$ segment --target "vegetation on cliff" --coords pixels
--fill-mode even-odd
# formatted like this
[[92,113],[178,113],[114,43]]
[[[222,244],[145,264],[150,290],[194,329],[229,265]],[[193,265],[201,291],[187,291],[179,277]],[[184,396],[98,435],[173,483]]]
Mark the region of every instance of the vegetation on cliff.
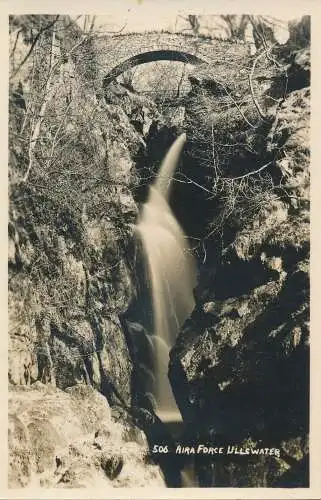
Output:
[[[196,433],[188,438],[198,442],[246,443],[249,438],[254,443],[281,449],[281,458],[270,457],[258,462],[232,459],[217,463],[215,480],[211,472],[211,459],[199,461],[197,465],[203,485],[266,486],[291,486],[308,485],[309,383],[309,115],[310,107],[309,74],[309,46],[306,39],[294,35],[308,29],[307,17],[297,27],[286,46],[261,53],[262,63],[255,68],[260,73],[255,86],[251,84],[252,70],[260,55],[253,56],[244,79],[225,73],[224,83],[219,71],[193,76],[194,98],[188,100],[187,115],[187,129],[193,137],[186,165],[193,157],[193,164],[188,173],[184,170],[185,180],[203,191],[203,226],[194,223],[190,226],[202,264],[197,289],[197,307],[181,333],[172,354],[170,373],[177,400],[185,419],[191,423],[203,421]],[[237,95],[246,96],[240,102]],[[267,83],[259,85],[258,79]]]
[[[123,421],[116,409],[130,407],[131,393],[132,362],[118,315],[126,310],[135,292],[132,249],[132,228],[137,212],[131,193],[133,157],[142,139],[127,116],[144,105],[133,99],[126,108],[113,103],[108,104],[96,94],[94,74],[84,62],[84,52],[94,65],[94,55],[91,50],[91,30],[84,33],[65,16],[19,16],[10,18],[11,55],[10,59],[9,148],[10,205],[9,210],[9,381],[11,388],[31,385],[33,393],[13,391],[10,403],[13,426],[10,444],[11,486],[28,485],[33,475],[44,485],[78,485],[78,478],[59,482],[57,474],[44,482],[39,475],[47,468],[54,470],[55,453],[63,446],[72,445],[75,437],[68,429],[51,429],[51,404],[42,403],[42,384],[53,385],[52,396],[60,406],[56,411],[64,418],[64,405],[73,404],[62,391],[77,384],[90,385],[106,397],[106,413],[110,404],[114,408],[116,420]],[[33,440],[32,428],[39,433],[43,425],[50,431],[39,444]],[[29,396],[40,402],[29,420],[27,404]],[[97,413],[97,394],[88,392],[88,405]],[[133,478],[113,481],[114,486],[134,485]],[[107,427],[110,443],[118,439],[111,424]],[[150,477],[142,481],[162,484],[161,477]],[[70,421],[77,427],[77,407]],[[66,470],[74,460],[75,452],[65,463]],[[97,461],[89,450],[86,462]],[[45,462],[41,467],[37,465],[44,452]],[[85,432],[93,433],[99,429],[92,427]],[[61,433],[65,436],[62,440],[53,438]],[[85,430],[80,428],[78,439]],[[43,452],[37,451],[38,444]]]

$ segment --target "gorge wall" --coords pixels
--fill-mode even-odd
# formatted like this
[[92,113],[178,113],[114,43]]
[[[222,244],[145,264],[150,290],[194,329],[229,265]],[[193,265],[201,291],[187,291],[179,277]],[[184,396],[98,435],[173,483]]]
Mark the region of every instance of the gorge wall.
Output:
[[[31,485],[32,478],[48,486],[76,486],[88,460],[92,462],[93,470],[107,485],[130,486],[136,484],[164,484],[157,467],[144,462],[148,454],[147,441],[126,411],[132,400],[132,361],[119,317],[127,308],[135,293],[135,277],[132,271],[134,246],[132,226],[136,219],[137,209],[130,191],[134,155],[142,141],[142,137],[131,123],[130,116],[138,110],[148,111],[143,99],[132,97],[123,106],[98,100],[90,74],[86,75],[77,58],[81,53],[81,33],[65,19],[60,22],[57,37],[49,25],[56,19],[52,16],[20,16],[11,19],[12,56],[11,60],[9,146],[10,205],[9,212],[9,312],[10,462],[11,467],[10,482],[12,487]],[[128,446],[133,448],[129,461],[136,461],[143,473],[135,478],[125,473]],[[82,440],[89,443],[90,452],[79,455],[76,449],[68,452],[68,446],[80,446]],[[39,30],[44,33],[34,51],[20,68]],[[62,462],[62,454],[67,457],[64,463],[64,481],[57,474],[55,456]],[[116,469],[109,474],[114,462],[111,443],[124,450],[115,457]],[[94,446],[94,433],[102,434],[104,445]],[[70,394],[68,387],[84,387],[84,395],[76,390]],[[86,416],[83,397],[92,414]],[[66,420],[71,424],[65,428],[62,423]]]
[[[199,238],[198,251],[201,258],[198,285],[195,291],[197,302],[195,310],[179,335],[171,356],[170,376],[184,420],[189,424],[185,442],[190,445],[199,443],[241,446],[245,449],[252,446],[281,449],[281,457],[246,458],[242,456],[219,458],[196,456],[195,461],[201,486],[303,486],[308,484],[309,384],[309,101],[309,48],[292,35],[290,41],[277,55],[280,65],[274,74],[261,70],[270,81],[265,91],[260,94],[257,103],[261,113],[250,102],[244,113],[248,123],[244,127],[244,117],[236,116],[231,109],[224,111],[226,92],[206,73],[193,78],[196,100],[190,99],[187,108],[187,131],[193,145],[192,156],[202,158],[193,168],[202,168],[200,177],[188,175],[203,186],[203,199],[207,197],[203,210],[210,222],[203,228],[190,223],[193,236]],[[210,100],[214,94],[216,99],[211,104],[207,127],[203,126],[199,99]],[[227,73],[223,86],[233,94],[243,86],[240,80]],[[204,183],[204,170],[207,174],[211,167],[212,175],[208,183]],[[211,147],[217,155],[212,163],[206,160],[212,156]],[[272,104],[271,97],[279,100],[276,110]],[[288,70],[285,80],[281,70]],[[300,29],[307,26],[303,20]]]

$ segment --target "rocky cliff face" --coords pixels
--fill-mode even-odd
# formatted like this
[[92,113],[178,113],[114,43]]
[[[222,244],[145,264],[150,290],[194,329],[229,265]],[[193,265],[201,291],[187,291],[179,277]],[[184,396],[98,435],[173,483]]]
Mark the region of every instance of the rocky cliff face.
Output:
[[[90,55],[90,36],[86,39],[65,19],[58,20],[53,16],[19,16],[11,19],[10,143],[9,276],[9,356],[10,412],[12,423],[10,430],[10,486],[30,486],[33,477],[44,486],[83,486],[95,481],[121,486],[139,485],[143,483],[164,484],[161,475],[142,462],[147,445],[136,428],[122,440],[127,427],[112,421],[122,422],[132,397],[132,361],[119,317],[128,307],[135,294],[133,225],[137,211],[130,189],[135,177],[132,173],[134,155],[142,141],[143,131],[135,130],[141,114],[143,126],[148,129],[148,111],[145,99],[129,99],[126,93],[113,92],[107,101],[97,94],[93,74],[85,74],[80,50]],[[131,450],[129,459],[146,469],[141,478],[130,477],[121,451],[114,456],[112,448],[116,441]],[[96,431],[102,434],[103,445],[95,446],[94,435]],[[45,33],[29,54],[38,31]],[[87,468],[91,478],[83,479],[81,471]],[[55,468],[56,453],[63,464]],[[54,22],[60,23],[55,33],[52,27]]]
[[[271,457],[253,461],[243,457],[225,457],[225,462],[197,456],[196,465],[201,485],[242,486],[306,486],[308,481],[309,382],[309,106],[308,48],[297,47],[288,64],[288,88],[273,115],[273,120],[259,125],[247,133],[255,136],[259,130],[265,137],[259,160],[262,166],[270,160],[273,166],[269,179],[273,186],[254,214],[249,211],[240,225],[237,216],[227,217],[224,204],[219,204],[218,209],[225,216],[221,239],[223,250],[218,257],[214,255],[219,239],[214,246],[215,230],[204,238],[204,261],[200,268],[199,282],[196,290],[197,306],[191,318],[186,323],[171,354],[170,375],[177,401],[184,417],[192,429],[187,439],[191,442],[220,443],[224,445],[275,447],[281,449],[281,458]],[[232,144],[240,135],[231,122],[226,124],[225,135]],[[239,176],[244,183],[236,188],[243,191],[250,175],[245,171]],[[254,184],[246,195],[253,200],[255,195]],[[279,79],[273,76],[273,89]],[[241,154],[245,156],[244,150],[235,160],[240,163]],[[203,82],[200,77],[197,82],[199,89]],[[232,196],[227,189],[223,196]],[[220,168],[224,168],[224,156]],[[248,153],[246,161],[251,161]]]

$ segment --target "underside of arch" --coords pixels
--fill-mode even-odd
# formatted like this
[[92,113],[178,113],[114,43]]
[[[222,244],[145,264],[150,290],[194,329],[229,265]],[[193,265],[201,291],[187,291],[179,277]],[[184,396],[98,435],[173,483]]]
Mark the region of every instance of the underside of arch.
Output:
[[105,75],[103,82],[103,87],[105,88],[116,78],[121,74],[138,65],[150,62],[165,60],[170,61],[174,61],[192,64],[194,65],[203,64],[207,62],[194,55],[190,54],[186,52],[174,50],[156,50],[142,53],[134,56],[128,59],[122,63],[113,68],[110,72]]

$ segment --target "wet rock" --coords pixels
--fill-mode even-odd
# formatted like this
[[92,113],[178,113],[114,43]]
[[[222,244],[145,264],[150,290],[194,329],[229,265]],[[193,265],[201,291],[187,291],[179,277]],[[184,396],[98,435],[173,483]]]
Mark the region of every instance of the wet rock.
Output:
[[[274,155],[276,170],[270,173],[275,182],[277,196],[272,196],[252,221],[245,220],[228,233],[229,221],[224,222],[228,242],[219,257],[210,264],[212,246],[206,241],[207,261],[200,273],[195,295],[197,303],[191,318],[187,320],[170,355],[170,378],[181,413],[194,431],[193,439],[197,442],[245,443],[248,437],[269,447],[287,448],[292,443],[290,455],[280,460],[264,457],[259,461],[242,463],[230,458],[216,461],[206,458],[197,460],[198,477],[202,486],[220,485],[225,486],[268,486],[275,483],[287,485],[286,469],[300,470],[302,482],[307,476],[308,451],[304,444],[308,434],[309,406],[307,391],[309,384],[308,318],[309,314],[309,213],[309,129],[310,95],[308,75],[309,67],[309,50],[303,43],[287,61],[291,83],[287,93],[276,112],[275,119],[265,126],[266,152]],[[198,86],[207,79],[200,75],[194,85]],[[299,467],[292,459],[297,456],[302,463]],[[232,130],[229,143],[237,133]],[[282,49],[286,55],[289,46]]]
[[[158,469],[155,465],[147,465],[143,460],[148,450],[145,444],[125,441],[122,436],[126,430],[120,420],[112,421],[110,409],[104,396],[84,384],[69,388],[64,392],[50,385],[38,382],[29,387],[17,387],[10,392],[9,407],[9,446],[10,450],[9,467],[9,487],[20,487],[29,485],[32,475],[35,483],[43,487],[87,487],[91,486],[112,487],[153,485],[163,486],[164,484]],[[129,470],[133,476],[130,480]]]

